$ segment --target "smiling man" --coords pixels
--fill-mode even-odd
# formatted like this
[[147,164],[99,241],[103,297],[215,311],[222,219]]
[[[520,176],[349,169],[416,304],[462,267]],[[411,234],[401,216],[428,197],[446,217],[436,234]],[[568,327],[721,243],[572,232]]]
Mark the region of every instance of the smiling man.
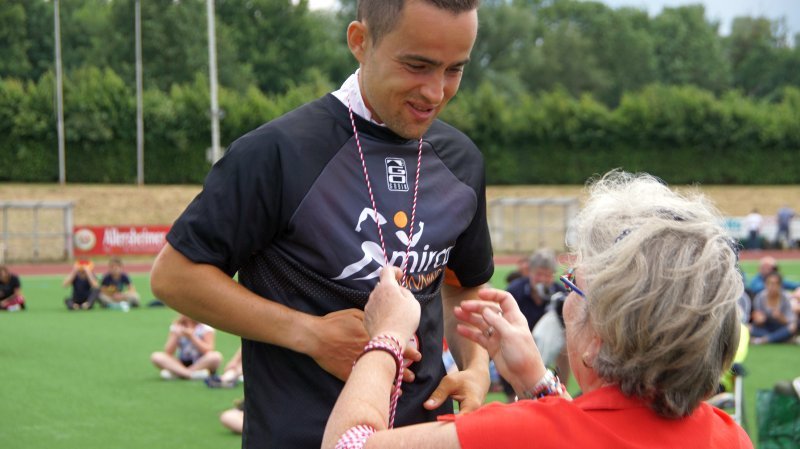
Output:
[[[394,265],[404,270],[404,282],[420,303],[423,315],[410,352],[395,424],[400,425],[429,421],[453,409],[448,397],[460,401],[462,411],[481,406],[489,385],[487,352],[456,334],[453,308],[463,300],[476,297],[477,290],[490,279],[494,269],[485,211],[484,167],[480,152],[466,136],[436,118],[457,91],[477,33],[477,0],[361,0],[357,18],[347,29],[348,44],[360,68],[336,91],[268,123],[236,140],[208,175],[203,190],[175,223],[152,271],[153,292],[178,311],[220,329],[242,336],[246,403],[243,447],[319,448],[328,415],[368,337],[363,322],[363,308],[383,266]],[[440,359],[445,336],[461,370],[447,375]],[[239,284],[230,278],[238,271]]]

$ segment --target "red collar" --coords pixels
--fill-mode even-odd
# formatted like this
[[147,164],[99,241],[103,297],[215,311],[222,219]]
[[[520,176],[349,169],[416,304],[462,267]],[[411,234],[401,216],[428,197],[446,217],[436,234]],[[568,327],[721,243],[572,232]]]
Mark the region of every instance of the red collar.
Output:
[[643,399],[636,397],[629,397],[622,393],[618,386],[613,385],[602,387],[589,393],[584,394],[574,399],[574,404],[578,407],[584,410],[614,410],[638,408],[648,408],[647,402]]

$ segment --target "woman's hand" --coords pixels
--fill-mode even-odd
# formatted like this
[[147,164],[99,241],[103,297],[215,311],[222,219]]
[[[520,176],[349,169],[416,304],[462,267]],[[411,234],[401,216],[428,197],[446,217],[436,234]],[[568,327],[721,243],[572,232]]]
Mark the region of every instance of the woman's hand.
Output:
[[373,337],[382,334],[389,334],[394,336],[405,345],[411,338],[419,325],[421,311],[419,303],[409,290],[400,286],[398,280],[402,275],[402,271],[396,267],[384,267],[381,273],[380,280],[370,295],[369,300],[365,308],[365,318],[364,323],[369,335]]
[[514,298],[507,292],[495,289],[484,289],[479,292],[480,300],[463,301],[453,312],[460,322],[456,328],[459,334],[483,346],[494,361],[499,373],[518,391],[538,381],[544,374],[546,369],[534,341],[526,319],[520,311]]

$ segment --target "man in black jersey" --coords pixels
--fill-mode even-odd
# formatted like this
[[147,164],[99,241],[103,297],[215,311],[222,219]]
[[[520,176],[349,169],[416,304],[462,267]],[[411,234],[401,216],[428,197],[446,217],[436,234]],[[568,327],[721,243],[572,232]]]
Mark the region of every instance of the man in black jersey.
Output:
[[[327,418],[355,359],[369,338],[363,326],[363,308],[385,263],[406,268],[408,288],[421,303],[422,316],[416,336],[418,352],[406,354],[414,362],[407,368],[395,425],[431,421],[453,409],[448,396],[460,401],[462,411],[475,409],[482,403],[489,385],[487,353],[456,333],[453,307],[474,295],[494,271],[486,217],[484,167],[480,152],[465,135],[435,118],[456,92],[477,34],[477,0],[360,0],[357,19],[347,27],[348,44],[360,67],[338,90],[270,122],[236,140],[208,175],[203,190],[175,223],[167,237],[168,243],[154,264],[151,282],[154,293],[171,307],[202,322],[241,336],[246,402],[243,447],[308,448],[319,447]],[[446,375],[441,358],[443,336],[462,370]],[[239,284],[230,278],[238,272]]]

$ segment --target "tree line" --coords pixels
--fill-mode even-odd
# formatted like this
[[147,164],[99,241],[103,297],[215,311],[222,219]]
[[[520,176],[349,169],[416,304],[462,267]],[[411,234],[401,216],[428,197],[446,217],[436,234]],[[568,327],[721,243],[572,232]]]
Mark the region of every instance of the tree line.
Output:
[[[654,18],[635,8],[612,9],[601,3],[570,0],[484,0],[479,11],[480,32],[459,93],[442,117],[473,137],[486,156],[490,183],[581,183],[590,175],[614,167],[650,171],[671,182],[740,183],[790,183],[800,181],[800,172],[786,168],[797,164],[800,137],[800,33],[791,46],[784,22],[751,17],[736,18],[728,36],[719,35],[719,25],[707,19],[702,5],[667,8]],[[308,10],[307,1],[273,0],[216,0],[218,64],[221,94],[223,144],[290,109],[336,88],[356,66],[345,44],[345,26],[354,16],[355,0],[344,0],[337,12]],[[65,121],[67,144],[67,177],[70,182],[131,182],[135,181],[134,0],[72,0],[61,4],[62,51],[65,73]],[[141,2],[145,99],[145,180],[149,183],[200,182],[209,168],[205,152],[210,143],[205,0],[150,0]],[[0,144],[0,181],[52,182],[58,179],[53,94],[53,2],[41,0],[7,0],[0,4],[0,130],[6,138]]]

